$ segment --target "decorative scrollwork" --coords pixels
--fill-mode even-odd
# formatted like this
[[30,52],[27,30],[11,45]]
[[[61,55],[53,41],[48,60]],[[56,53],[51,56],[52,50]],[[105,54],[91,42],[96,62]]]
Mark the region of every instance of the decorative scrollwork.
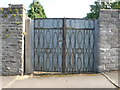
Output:
[[[39,71],[50,71],[48,72],[54,71],[61,72],[63,67],[62,65],[63,61],[66,61],[65,62],[65,72],[88,72],[93,70],[94,66],[94,25],[94,20],[80,19],[51,19],[47,18],[49,19],[35,19],[34,35],[34,70]],[[63,55],[65,56],[65,60],[64,60],[63,59]],[[62,43],[65,42],[65,44]],[[65,52],[65,54],[62,53]],[[64,34],[63,32],[64,29]],[[64,47],[65,49],[62,48]]]

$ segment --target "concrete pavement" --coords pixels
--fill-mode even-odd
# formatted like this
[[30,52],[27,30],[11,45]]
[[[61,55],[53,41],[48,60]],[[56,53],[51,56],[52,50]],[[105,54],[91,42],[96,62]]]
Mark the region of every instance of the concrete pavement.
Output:
[[110,72],[105,72],[105,73],[111,81],[115,84],[120,87],[120,71],[112,71]]
[[4,88],[9,85],[9,84],[13,82],[14,79],[15,81],[17,76],[1,76],[0,79],[0,89],[4,87]]
[[116,88],[113,84],[108,81],[110,80],[108,80],[101,74],[76,74],[74,75],[60,75],[44,76],[32,76],[34,77],[26,76],[16,76],[6,77],[2,77],[2,87],[5,88]]

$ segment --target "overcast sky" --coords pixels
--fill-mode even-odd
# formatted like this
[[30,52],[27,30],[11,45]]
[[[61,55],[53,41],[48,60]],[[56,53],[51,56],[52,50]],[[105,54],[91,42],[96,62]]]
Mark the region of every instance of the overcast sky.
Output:
[[[45,10],[45,12],[48,18],[61,18],[65,17],[68,18],[82,18],[86,16],[86,12],[87,14],[90,10],[90,9],[89,5],[93,4],[95,0],[39,0],[40,2],[43,6]],[[9,3],[10,5],[10,3],[13,4],[24,4],[28,10],[29,4],[33,2],[33,0],[0,0],[0,7],[7,7]]]

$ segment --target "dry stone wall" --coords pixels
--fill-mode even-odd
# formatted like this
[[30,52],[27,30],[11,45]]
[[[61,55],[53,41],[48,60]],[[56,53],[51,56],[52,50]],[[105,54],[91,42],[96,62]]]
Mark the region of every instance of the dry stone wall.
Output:
[[119,41],[120,37],[119,39],[120,33],[120,10],[102,10],[100,11],[99,26],[100,26],[99,29],[99,43],[98,41],[99,47],[99,61],[98,59],[99,63],[98,65],[99,67],[99,71],[105,71],[118,70],[118,67],[120,63],[119,64],[118,56],[119,58],[120,43]]
[[0,35],[1,35],[0,39],[2,40],[1,45],[2,49],[1,51],[2,53],[0,57],[1,57],[0,60],[0,65],[2,65],[2,71],[1,69],[0,73],[2,73],[2,75],[12,75],[21,74],[23,72],[22,67],[22,60],[23,55],[22,50],[24,50],[24,48],[22,44],[23,40],[23,34],[24,26],[23,28],[24,24],[23,26],[24,18],[23,20],[24,16],[23,17],[24,13],[23,13],[25,10],[23,5],[22,4],[20,5],[9,5],[9,7],[7,8],[0,8],[0,27],[1,25],[0,32],[1,30]]

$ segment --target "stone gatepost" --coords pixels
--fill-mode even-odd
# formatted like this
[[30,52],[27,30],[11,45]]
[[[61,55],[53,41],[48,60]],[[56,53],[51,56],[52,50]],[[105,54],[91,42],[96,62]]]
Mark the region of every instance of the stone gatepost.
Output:
[[24,54],[25,52],[25,26],[27,15],[26,16],[26,11],[23,5],[22,4],[16,5],[9,4],[9,7],[7,8],[0,8],[0,47],[1,45],[0,51],[1,55],[0,53],[0,67],[2,67],[2,71],[1,69],[0,73],[2,73],[2,75],[21,75],[22,73],[22,76],[24,72],[25,58]]
[[107,10],[101,10],[100,13],[99,24],[100,22],[99,37],[99,54],[100,52],[99,59],[99,70],[101,71],[105,71],[118,70],[118,67],[120,63],[118,61],[118,56],[119,56],[118,54],[120,53],[118,53],[120,49],[120,43],[119,41],[120,37],[119,39],[120,33],[119,34],[120,30],[120,10],[115,10],[109,9]]

